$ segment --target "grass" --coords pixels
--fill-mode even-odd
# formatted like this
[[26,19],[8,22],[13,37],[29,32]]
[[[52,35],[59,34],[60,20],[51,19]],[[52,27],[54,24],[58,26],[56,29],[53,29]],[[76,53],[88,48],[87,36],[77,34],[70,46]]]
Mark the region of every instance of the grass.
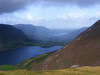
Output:
[[34,57],[35,58],[31,58],[27,60],[25,60],[25,61],[20,63],[20,64],[17,65],[18,68],[30,70],[32,66],[32,63],[35,63],[36,64],[47,58],[49,56],[55,52],[50,52],[52,53],[48,53]]
[[6,71],[0,71],[0,75],[100,75],[100,67],[82,67],[78,68],[68,69],[61,70],[57,70],[43,71],[36,71],[38,72],[34,71],[22,70]]
[[16,70],[18,68],[16,66],[8,65],[0,65],[0,70],[4,71],[3,70],[9,71],[7,70]]

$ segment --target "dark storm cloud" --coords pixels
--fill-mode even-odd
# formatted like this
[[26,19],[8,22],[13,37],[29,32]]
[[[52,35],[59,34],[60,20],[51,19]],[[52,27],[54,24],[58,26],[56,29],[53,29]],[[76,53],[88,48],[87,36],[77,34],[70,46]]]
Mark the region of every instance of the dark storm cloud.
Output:
[[77,5],[81,7],[81,6],[85,7],[83,6],[90,6],[95,4],[99,4],[100,2],[100,0],[42,0],[45,2],[52,3],[50,4],[60,5],[73,4]]
[[22,7],[23,7],[22,3],[24,2],[21,2],[23,1],[17,2],[13,0],[0,0],[0,13],[11,12],[21,8]]
[[0,14],[5,13],[12,12],[25,7],[28,3],[32,1],[33,2],[37,1],[35,0],[0,0]]
[[23,8],[29,3],[33,3],[33,6],[35,2],[38,6],[40,3],[44,5],[46,4],[47,5],[56,5],[54,6],[59,5],[60,6],[69,4],[73,5],[73,4],[77,5],[81,7],[94,5],[95,4],[99,4],[100,2],[100,0],[0,0],[0,14],[5,13],[12,12]]

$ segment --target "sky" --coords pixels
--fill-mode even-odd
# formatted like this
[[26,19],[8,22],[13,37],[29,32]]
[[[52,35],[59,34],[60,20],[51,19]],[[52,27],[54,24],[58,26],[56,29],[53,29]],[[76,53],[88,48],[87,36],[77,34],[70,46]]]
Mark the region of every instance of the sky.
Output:
[[55,28],[53,29],[57,28],[61,29],[70,28],[79,28],[86,27],[90,26],[98,20],[100,19],[100,0],[0,0],[0,23],[3,24],[9,24],[13,25],[18,24],[30,24],[38,26],[44,26],[50,28]]

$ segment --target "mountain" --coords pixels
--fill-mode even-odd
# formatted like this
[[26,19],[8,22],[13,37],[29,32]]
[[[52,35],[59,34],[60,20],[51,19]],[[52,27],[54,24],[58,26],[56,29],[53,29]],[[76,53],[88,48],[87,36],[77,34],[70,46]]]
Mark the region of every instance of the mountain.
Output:
[[0,52],[2,50],[6,50],[17,47],[26,45],[30,45],[31,41],[31,39],[30,39],[24,34],[25,33],[20,30],[10,25],[2,24],[0,24]]
[[39,41],[37,42],[43,45],[44,43],[44,47],[46,45],[50,46],[59,45],[66,45],[67,44],[80,34],[82,32],[85,30],[86,30],[86,28],[78,29],[77,30],[73,29],[68,29],[70,30],[66,29],[65,30],[57,29],[50,29],[40,26],[36,26],[28,24],[17,24],[19,25],[15,25],[15,27],[20,29],[21,30],[28,36],[32,39],[35,40]]
[[[100,20],[98,21],[94,24],[94,25],[89,28],[84,32],[82,33],[75,39],[70,43],[67,45],[62,49],[52,54],[48,57],[43,60],[37,59],[41,61],[37,62],[33,61],[31,62],[31,66],[32,68],[30,69],[37,70],[48,70],[59,69],[70,68],[82,66],[100,66]],[[42,57],[41,59],[43,59]]]
[[[36,40],[37,39],[41,41],[45,39],[49,36],[51,35],[51,31],[48,31],[50,30],[46,28],[41,26],[34,26],[30,24],[19,24],[14,26],[18,28],[21,30],[27,35],[31,38]],[[48,34],[50,35],[47,35]]]
[[[56,42],[57,42],[62,45],[65,45],[69,43],[73,40],[81,33],[87,29],[85,26],[84,28],[71,30],[67,31],[63,34],[64,33],[59,34],[55,34],[57,35],[53,37],[49,37],[51,38],[51,41]],[[62,34],[62,35],[61,36],[61,34]]]

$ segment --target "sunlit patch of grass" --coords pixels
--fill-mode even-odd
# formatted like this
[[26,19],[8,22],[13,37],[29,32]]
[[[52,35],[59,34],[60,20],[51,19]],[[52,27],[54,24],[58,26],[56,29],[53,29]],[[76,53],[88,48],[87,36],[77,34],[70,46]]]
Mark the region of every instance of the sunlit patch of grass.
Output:
[[82,67],[78,68],[67,69],[61,70],[52,70],[48,71],[50,70],[46,71],[32,71],[24,70],[20,70],[6,71],[2,71],[1,70],[0,75],[100,75],[100,67]]

